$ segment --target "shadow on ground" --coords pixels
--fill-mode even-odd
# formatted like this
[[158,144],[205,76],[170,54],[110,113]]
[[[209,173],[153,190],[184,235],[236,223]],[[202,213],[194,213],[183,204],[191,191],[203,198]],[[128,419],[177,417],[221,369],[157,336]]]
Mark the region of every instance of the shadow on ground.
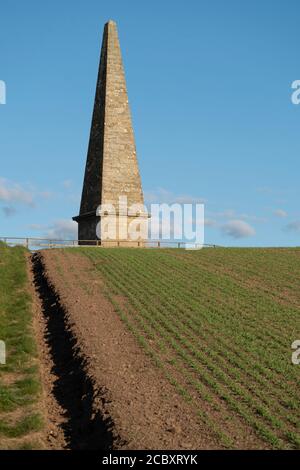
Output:
[[98,450],[108,450],[113,448],[114,439],[112,431],[113,425],[111,418],[104,418],[99,410],[95,410],[95,391],[92,380],[87,375],[84,361],[80,355],[75,339],[68,325],[66,313],[60,302],[59,298],[45,276],[44,267],[39,253],[33,253],[32,258],[32,266],[35,288],[41,300],[42,306],[42,311],[46,321],[46,327],[45,340],[49,347],[52,363],[52,372],[56,377],[54,384],[53,393],[57,402],[64,411],[64,422],[62,426],[68,450],[83,450],[87,449]]

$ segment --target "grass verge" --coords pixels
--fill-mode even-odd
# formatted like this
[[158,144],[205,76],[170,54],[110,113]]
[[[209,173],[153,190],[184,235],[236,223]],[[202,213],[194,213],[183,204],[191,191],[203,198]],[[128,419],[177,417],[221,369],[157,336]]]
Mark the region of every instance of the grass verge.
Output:
[[42,442],[39,434],[43,427],[42,413],[38,411],[41,391],[36,344],[34,337],[32,311],[32,301],[29,289],[26,265],[26,249],[22,247],[11,248],[0,242],[0,340],[5,341],[6,351],[6,363],[0,365],[0,449],[13,448],[17,449],[42,447]]

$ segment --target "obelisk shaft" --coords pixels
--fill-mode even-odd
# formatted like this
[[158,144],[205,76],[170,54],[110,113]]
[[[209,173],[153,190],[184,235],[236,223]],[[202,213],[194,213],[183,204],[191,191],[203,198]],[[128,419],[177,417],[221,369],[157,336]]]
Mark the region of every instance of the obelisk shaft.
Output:
[[96,236],[96,226],[99,219],[96,215],[96,211],[100,204],[112,204],[117,207],[120,196],[127,196],[128,206],[135,204],[143,204],[143,196],[138,166],[134,136],[127,93],[125,77],[116,25],[113,21],[109,21],[104,28],[100,62],[90,136],[79,216],[73,218],[79,223],[79,240],[94,240]]

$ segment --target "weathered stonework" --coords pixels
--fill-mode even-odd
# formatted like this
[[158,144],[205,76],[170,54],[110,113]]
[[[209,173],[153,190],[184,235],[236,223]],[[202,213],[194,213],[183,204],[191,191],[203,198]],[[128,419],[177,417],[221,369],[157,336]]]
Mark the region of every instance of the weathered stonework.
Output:
[[[116,218],[119,219],[118,206],[120,196],[127,196],[128,207],[134,204],[144,204],[140,177],[137,160],[135,143],[127,94],[125,76],[121,56],[116,23],[109,20],[104,29],[100,62],[90,136],[79,217],[72,217],[78,224],[78,240],[96,240],[96,227],[102,217],[96,215],[96,211],[100,204],[113,205],[116,209]],[[127,213],[122,216],[122,225],[128,225],[135,217]],[[146,214],[142,212],[142,218],[147,218]],[[119,233],[114,240],[119,241]]]

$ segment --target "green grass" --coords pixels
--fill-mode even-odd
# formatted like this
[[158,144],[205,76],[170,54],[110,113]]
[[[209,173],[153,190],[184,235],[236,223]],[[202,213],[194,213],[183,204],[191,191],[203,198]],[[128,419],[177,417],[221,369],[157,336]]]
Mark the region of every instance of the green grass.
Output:
[[[40,384],[38,370],[36,346],[32,326],[32,319],[31,298],[29,293],[25,254],[26,250],[21,247],[10,248],[0,242],[0,339],[6,342],[6,365],[0,365],[0,448],[3,448],[2,439],[7,447],[7,438],[18,438],[27,437],[42,428],[42,419],[36,408],[40,395]],[[22,448],[22,440],[18,440],[15,445]]]
[[[300,249],[205,249],[197,251],[188,251],[177,249],[163,249],[159,250],[114,248],[106,249],[85,248],[70,252],[87,256],[106,282],[107,294],[119,315],[157,366],[161,368],[170,382],[197,412],[199,416],[228,447],[234,447],[239,433],[238,423],[242,422],[255,433],[258,438],[271,448],[291,449],[300,447],[299,378],[300,367],[291,363],[291,343],[300,337]],[[236,436],[234,431],[225,431],[224,423],[230,421],[237,423]],[[126,299],[125,303],[118,300],[120,295]],[[214,417],[217,410],[218,420]]]

